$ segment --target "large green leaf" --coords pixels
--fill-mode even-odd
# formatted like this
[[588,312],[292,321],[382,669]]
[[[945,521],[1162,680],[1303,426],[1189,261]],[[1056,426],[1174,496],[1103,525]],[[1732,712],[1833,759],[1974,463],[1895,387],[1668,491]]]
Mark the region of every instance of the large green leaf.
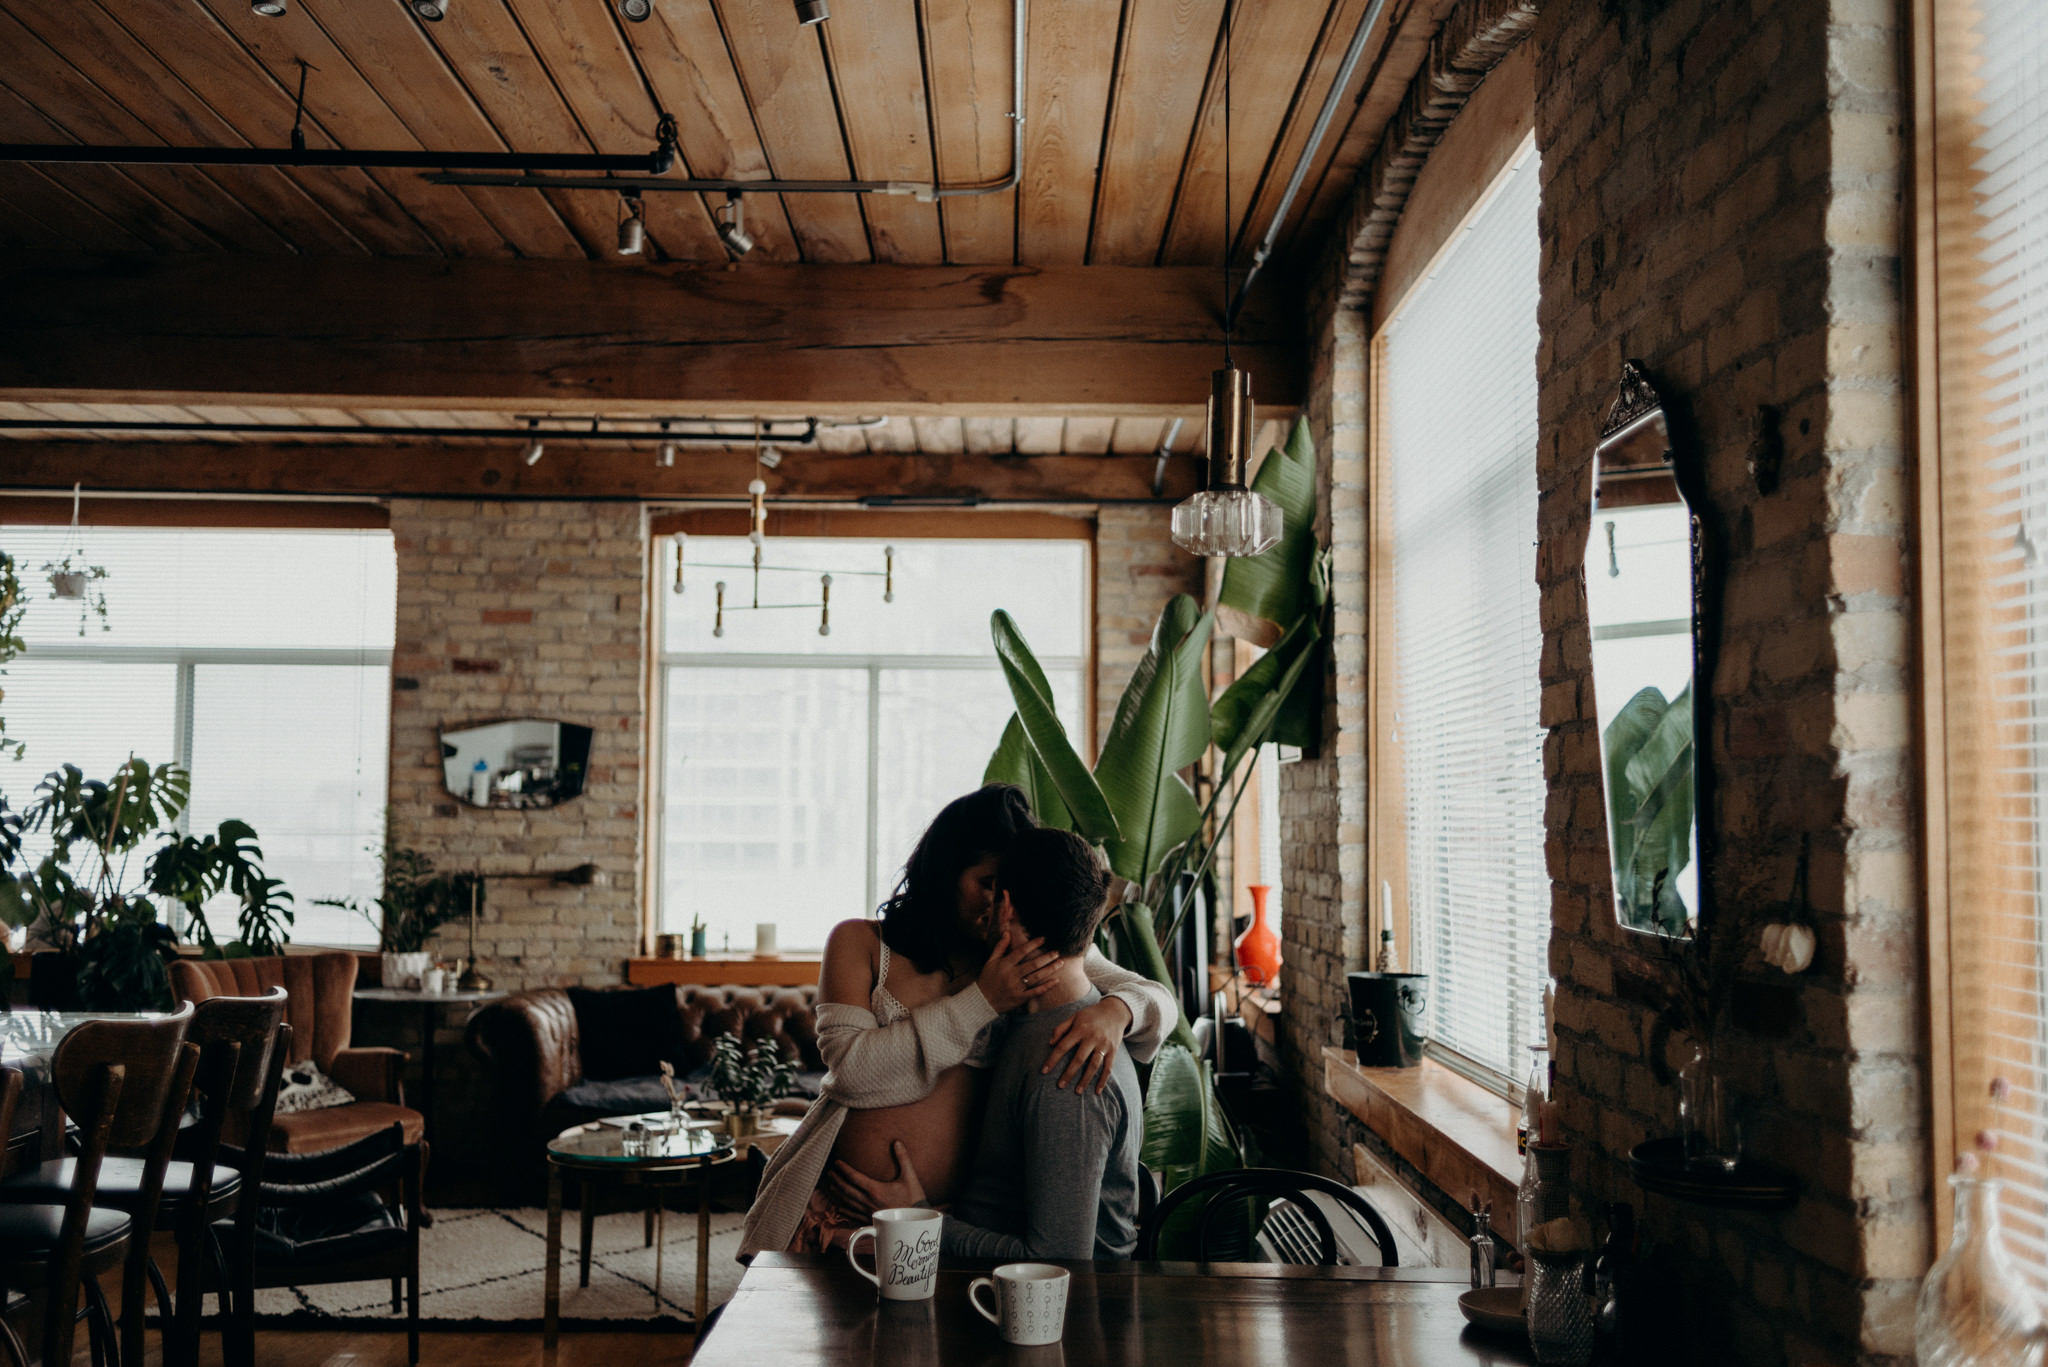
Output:
[[1219,599],[1219,616],[1227,633],[1268,648],[1278,643],[1292,624],[1304,616],[1319,617],[1328,591],[1316,537],[1316,455],[1306,419],[1297,419],[1284,447],[1270,450],[1249,487],[1278,505],[1283,515],[1283,535],[1274,546],[1258,556],[1227,559]]
[[1073,828],[1087,840],[1099,842],[1115,839],[1120,833],[1117,820],[1101,788],[1069,740],[1053,706],[1051,686],[1013,620],[1000,608],[991,615],[991,630],[997,655],[1016,707],[1016,718],[1031,747],[1073,819]]
[[1216,1096],[1208,1064],[1179,1042],[1163,1044],[1153,1062],[1145,1101],[1141,1161],[1158,1176],[1168,1190],[1191,1178],[1242,1166],[1237,1139]]
[[1298,689],[1309,664],[1321,660],[1317,645],[1322,635],[1312,617],[1299,617],[1279,644],[1256,661],[1217,699],[1211,709],[1214,743],[1225,752],[1217,772],[1219,784],[1227,782],[1246,753],[1267,740],[1287,700]]
[[1108,955],[1122,967],[1145,976],[1166,987],[1176,1000],[1175,1022],[1168,1039],[1191,1051],[1195,1046],[1195,1037],[1178,1000],[1179,996],[1161,946],[1152,908],[1143,902],[1130,901],[1119,905],[1104,922],[1114,950]]
[[1200,667],[1214,621],[1187,595],[1176,595],[1162,611],[1149,647],[1126,688],[1095,768],[1095,778],[1116,817],[1119,834],[1105,842],[1111,868],[1121,877],[1143,886],[1171,851],[1199,832],[1202,816],[1200,805],[1177,771],[1199,762],[1211,741],[1210,713]]
[[1617,714],[1603,735],[1616,900],[1623,920],[1628,926],[1677,936],[1685,933],[1689,913],[1676,889],[1677,877],[1689,863],[1694,817],[1694,739],[1690,685],[1669,703],[1655,687],[1641,689]]
[[1074,824],[1073,817],[1025,734],[1019,717],[1013,713],[983,775],[983,784],[1006,783],[1022,789],[1040,826],[1071,830]]

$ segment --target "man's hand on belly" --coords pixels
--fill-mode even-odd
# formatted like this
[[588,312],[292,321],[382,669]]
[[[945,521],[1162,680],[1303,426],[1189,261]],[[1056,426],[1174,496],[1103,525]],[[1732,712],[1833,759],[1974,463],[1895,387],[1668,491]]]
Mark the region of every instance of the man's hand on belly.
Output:
[[834,1201],[848,1211],[865,1219],[882,1209],[925,1206],[926,1194],[912,1164],[908,1149],[901,1140],[892,1141],[891,1150],[897,1162],[897,1173],[892,1180],[877,1179],[841,1160],[834,1162],[826,1177],[826,1185]]

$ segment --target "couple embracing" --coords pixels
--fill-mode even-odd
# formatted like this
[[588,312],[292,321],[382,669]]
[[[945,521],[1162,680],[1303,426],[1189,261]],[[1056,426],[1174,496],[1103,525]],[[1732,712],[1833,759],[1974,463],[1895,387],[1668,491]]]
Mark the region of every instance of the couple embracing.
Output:
[[1090,946],[1107,901],[1109,876],[1095,852],[1075,835],[1037,827],[1021,790],[993,784],[946,806],[920,840],[878,920],[842,922],[828,939],[819,992],[819,1047],[830,1069],[817,1100],[768,1166],[744,1231],[741,1258],[763,1250],[818,1251],[839,1246],[880,1207],[950,1206],[942,1241],[945,1252],[1004,1259],[1127,1258],[1135,1246],[1141,1103],[1132,1057],[1149,1060],[1171,1027],[1176,1006],[1166,988],[1111,964]]

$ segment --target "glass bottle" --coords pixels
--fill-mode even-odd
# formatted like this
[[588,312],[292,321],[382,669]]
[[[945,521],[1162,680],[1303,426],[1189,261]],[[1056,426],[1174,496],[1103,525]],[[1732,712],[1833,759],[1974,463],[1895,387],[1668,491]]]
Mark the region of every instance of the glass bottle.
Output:
[[1526,1156],[1530,1144],[1537,1141],[1540,1136],[1541,1107],[1549,1095],[1548,1048],[1542,1045],[1530,1045],[1531,1064],[1524,1090],[1521,1110],[1517,1126],[1517,1140],[1518,1154]]
[[1918,1367],[2040,1367],[2048,1353],[2048,1329],[2010,1261],[2001,1235],[1999,1206],[2002,1181],[1960,1172],[1948,1179],[1956,1194],[1952,1244],[1926,1275],[1914,1320]]

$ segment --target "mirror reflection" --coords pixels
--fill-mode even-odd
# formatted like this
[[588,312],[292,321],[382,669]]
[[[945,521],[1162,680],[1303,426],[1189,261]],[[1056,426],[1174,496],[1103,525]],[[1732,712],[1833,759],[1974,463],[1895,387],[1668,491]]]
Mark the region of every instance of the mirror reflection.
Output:
[[1676,484],[1666,415],[1654,388],[1632,361],[1625,368],[1621,392],[1602,429],[1596,456],[1593,517],[1584,567],[1617,919],[1627,929],[1665,936],[1685,936],[1696,922],[1699,909],[1694,680],[1696,653],[1696,523]]
[[444,785],[451,794],[471,806],[506,809],[548,808],[576,797],[583,791],[592,736],[591,727],[540,719],[517,719],[441,732]]

